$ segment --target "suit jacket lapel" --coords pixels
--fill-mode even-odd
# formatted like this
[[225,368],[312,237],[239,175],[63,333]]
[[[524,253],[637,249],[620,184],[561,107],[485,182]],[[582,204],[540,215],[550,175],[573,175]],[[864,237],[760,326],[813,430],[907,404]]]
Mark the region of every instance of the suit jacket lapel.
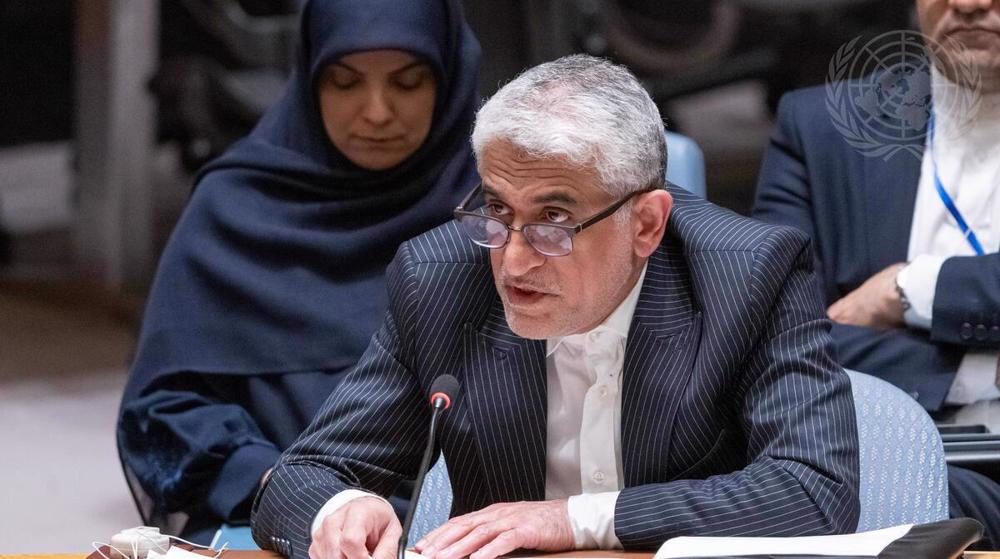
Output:
[[624,484],[627,488],[663,479],[663,465],[668,463],[672,430],[682,393],[690,378],[700,339],[701,314],[693,307],[690,280],[679,243],[667,242],[651,257],[643,286],[630,329],[625,354],[623,377],[621,440]]
[[545,454],[547,405],[544,342],[520,338],[508,328],[500,298],[495,298],[482,326],[466,325],[464,355],[464,377],[480,454],[487,477],[492,502],[506,502],[543,499],[545,483]]

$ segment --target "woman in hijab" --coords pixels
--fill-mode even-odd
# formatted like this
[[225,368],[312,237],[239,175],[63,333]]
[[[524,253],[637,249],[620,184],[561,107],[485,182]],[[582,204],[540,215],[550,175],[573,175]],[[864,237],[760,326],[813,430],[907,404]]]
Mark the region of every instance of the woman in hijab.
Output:
[[307,424],[346,371],[360,358],[387,307],[384,271],[400,243],[450,219],[450,212],[478,179],[468,143],[475,107],[480,47],[462,16],[458,0],[310,0],[303,9],[298,57],[284,96],[265,114],[253,132],[201,171],[191,200],[165,249],[146,309],[137,353],[123,398],[117,432],[119,453],[145,522],[173,528],[179,512],[188,516],[181,535],[204,542],[223,523],[245,523],[260,479]]

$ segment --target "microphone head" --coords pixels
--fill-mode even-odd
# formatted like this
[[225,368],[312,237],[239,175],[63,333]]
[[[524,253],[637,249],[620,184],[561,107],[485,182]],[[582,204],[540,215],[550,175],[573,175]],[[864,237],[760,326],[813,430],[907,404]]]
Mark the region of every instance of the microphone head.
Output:
[[460,387],[459,383],[455,377],[451,375],[445,374],[436,378],[431,386],[430,393],[430,401],[433,406],[438,398],[444,398],[444,408],[447,409],[460,392]]

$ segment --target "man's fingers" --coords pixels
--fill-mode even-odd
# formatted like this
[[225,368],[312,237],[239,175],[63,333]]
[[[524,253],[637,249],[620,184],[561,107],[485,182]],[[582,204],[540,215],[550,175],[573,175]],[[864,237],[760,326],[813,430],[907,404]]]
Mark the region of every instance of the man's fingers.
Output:
[[319,550],[321,546],[316,538],[314,538],[308,550],[308,554],[310,559],[323,559],[325,554]]
[[828,318],[837,322],[849,324],[853,323],[851,313],[851,306],[845,298],[837,301],[827,309]]
[[398,552],[398,545],[402,530],[401,526],[398,522],[393,522],[383,531],[372,554],[373,559],[396,559]]
[[506,522],[489,522],[491,523],[481,524],[475,527],[459,540],[444,548],[434,556],[437,559],[459,559],[470,555],[492,541],[500,534],[510,528]]
[[361,514],[350,515],[345,521],[343,528],[340,532],[339,543],[338,547],[340,552],[340,555],[346,559],[368,559],[369,554],[367,544],[369,537],[370,525],[367,515]]
[[435,548],[440,549],[442,545],[436,545],[446,534],[450,534],[460,530],[455,527],[464,527],[468,528],[457,537],[461,537],[469,529],[479,524],[475,519],[483,513],[486,509],[470,513],[452,518],[445,523],[425,535],[416,545],[418,551],[428,548]]
[[466,515],[462,517],[457,517],[452,519],[423,538],[417,545],[417,550],[422,554],[433,557],[439,551],[450,545],[463,537],[477,526],[470,519],[470,515]]
[[344,514],[341,512],[329,515],[324,519],[319,528],[312,536],[312,542],[309,548],[309,554],[311,559],[339,559],[340,555],[336,553],[339,545],[339,537],[345,518]]
[[834,317],[839,315],[843,306],[843,299],[839,299],[827,308],[827,313],[830,318],[834,318]]
[[340,542],[341,530],[339,529],[319,532],[314,537],[309,549],[309,554],[311,559],[342,559],[343,555],[340,550]]
[[519,533],[515,530],[511,529],[498,534],[495,538],[477,551],[470,555],[470,559],[493,559],[510,553],[515,550],[525,546]]

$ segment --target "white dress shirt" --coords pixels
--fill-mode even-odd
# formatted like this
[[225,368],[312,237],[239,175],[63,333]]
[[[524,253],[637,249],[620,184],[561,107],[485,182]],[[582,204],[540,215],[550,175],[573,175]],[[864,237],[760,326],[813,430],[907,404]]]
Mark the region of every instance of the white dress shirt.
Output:
[[645,266],[629,294],[602,324],[588,332],[547,340],[547,440],[545,496],[547,500],[568,499],[568,510],[577,549],[616,549],[622,547],[614,531],[614,508],[622,483],[621,446],[620,438],[622,373],[627,336],[646,272]]
[[[935,106],[935,134],[933,146],[928,145],[924,152],[908,249],[909,265],[900,271],[898,281],[911,305],[904,315],[907,325],[930,330],[932,321],[934,298],[938,275],[945,260],[953,256],[976,255],[935,189],[932,150],[940,180],[987,253],[996,252],[1000,246],[1000,195],[995,194],[1000,188],[1000,93],[980,94],[978,107],[969,112],[970,100],[978,94],[964,90],[940,74],[935,68],[932,72],[933,97]],[[946,399],[946,403],[962,405],[1000,397],[994,382],[996,376],[998,355],[996,351],[970,350],[965,353]]]
[[[637,282],[628,295],[601,325],[585,333],[549,339],[546,347],[547,403],[547,427],[545,499],[567,499],[569,517],[577,549],[597,548],[608,549],[623,547],[614,532],[614,509],[622,484],[620,429],[622,373],[626,340],[646,272],[644,267]],[[311,532],[315,534],[324,519],[346,503],[361,497],[381,497],[359,490],[345,490],[332,497],[318,512],[312,524]]]

